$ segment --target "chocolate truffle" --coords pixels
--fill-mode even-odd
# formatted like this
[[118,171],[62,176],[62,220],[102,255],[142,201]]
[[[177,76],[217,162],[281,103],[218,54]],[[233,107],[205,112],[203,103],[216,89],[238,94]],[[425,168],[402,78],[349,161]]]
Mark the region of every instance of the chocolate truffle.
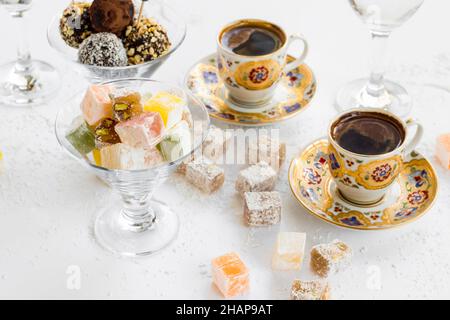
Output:
[[90,18],[93,29],[97,32],[110,32],[119,35],[125,30],[125,28],[133,23],[134,15],[134,5],[132,0],[94,0],[90,8]]
[[153,20],[148,18],[142,18],[138,25],[131,25],[127,27],[124,35],[123,40],[128,57],[129,64],[134,65],[153,60],[165,54],[169,51],[171,45],[167,33],[164,28]]
[[91,26],[89,10],[91,4],[84,2],[72,2],[64,11],[62,16],[60,20],[60,32],[63,39],[69,46],[76,48],[88,37],[92,34],[93,31]]
[[109,33],[96,33],[87,38],[80,46],[78,54],[80,62],[85,64],[106,67],[119,67],[127,65],[127,54],[121,41],[115,34]]

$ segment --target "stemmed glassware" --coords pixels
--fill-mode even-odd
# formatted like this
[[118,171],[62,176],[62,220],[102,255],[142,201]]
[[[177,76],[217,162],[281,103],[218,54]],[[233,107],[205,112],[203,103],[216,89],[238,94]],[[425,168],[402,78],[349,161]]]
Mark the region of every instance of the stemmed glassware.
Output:
[[60,83],[60,78],[59,74],[55,68],[46,62],[32,59],[28,46],[26,24],[24,13],[29,10],[32,4],[32,0],[0,0],[0,7],[4,8],[9,12],[15,23],[10,30],[17,33],[19,39],[19,43],[17,51],[17,60],[0,66],[0,103],[15,106],[29,106],[43,103],[53,95],[59,87]]
[[[47,32],[47,38],[49,45],[67,61],[75,71],[82,75],[89,81],[93,83],[97,83],[110,80],[128,78],[151,77],[156,70],[179,48],[183,42],[186,36],[186,25],[181,15],[175,10],[160,0],[146,1],[144,12],[145,16],[151,17],[165,28],[172,44],[170,50],[164,55],[154,60],[140,64],[121,67],[107,67],[93,66],[80,63],[78,59],[78,50],[67,45],[62,38],[60,32],[60,21],[61,13],[57,14],[49,24]],[[92,1],[86,0],[87,3]]]
[[191,131],[193,138],[192,149],[174,162],[166,162],[144,170],[111,170],[95,165],[86,156],[79,153],[66,138],[74,119],[81,115],[80,104],[84,94],[79,94],[60,109],[56,121],[56,136],[61,146],[74,158],[111,186],[120,197],[106,204],[97,217],[95,224],[95,236],[100,244],[111,251],[125,256],[142,256],[154,253],[164,248],[174,240],[178,231],[178,221],[177,214],[171,210],[169,206],[152,198],[153,193],[176,168],[181,161],[190,156],[201,146],[206,137],[209,126],[209,117],[205,105],[180,88],[164,83],[146,79],[126,79],[113,81],[106,83],[118,90],[125,89],[139,92],[146,95],[164,91],[187,97],[188,105],[193,125]]
[[356,80],[346,85],[338,94],[336,103],[339,111],[360,107],[367,107],[384,108],[400,116],[405,116],[410,112],[412,105],[410,96],[402,86],[394,82],[385,80],[384,78],[386,51],[387,42],[391,33],[409,19],[420,7],[425,0],[349,0],[352,8],[368,27],[371,33],[373,46],[372,53],[372,72],[369,78]]

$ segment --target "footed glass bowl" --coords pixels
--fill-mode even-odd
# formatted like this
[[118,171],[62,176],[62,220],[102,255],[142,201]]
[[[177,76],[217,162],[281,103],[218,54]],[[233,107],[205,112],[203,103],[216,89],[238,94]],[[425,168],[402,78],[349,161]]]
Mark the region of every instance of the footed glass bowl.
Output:
[[[50,46],[72,65],[74,69],[92,83],[97,83],[111,80],[129,78],[148,78],[156,71],[169,56],[177,50],[184,40],[186,35],[186,25],[183,20],[175,10],[158,0],[154,0],[145,2],[144,12],[144,16],[149,17],[154,19],[165,28],[172,45],[170,49],[165,55],[153,60],[137,65],[133,65],[122,67],[100,67],[83,64],[78,61],[78,49],[68,46],[61,36],[59,25],[62,12],[59,12],[52,20],[47,31],[47,38]],[[140,8],[135,5],[136,11]]]
[[160,82],[146,79],[125,79],[112,81],[106,83],[118,89],[126,89],[139,92],[143,95],[154,94],[161,91],[171,92],[186,97],[188,108],[192,117],[191,123],[192,149],[173,162],[166,162],[144,170],[111,170],[98,166],[91,162],[87,156],[79,153],[65,137],[72,127],[73,120],[81,115],[80,104],[84,96],[84,92],[77,95],[59,110],[55,125],[57,139],[66,152],[108,184],[118,195],[117,200],[106,203],[98,215],[95,222],[95,235],[97,240],[102,246],[115,253],[128,256],[142,256],[152,254],[164,248],[174,240],[178,232],[178,219],[176,214],[165,204],[152,199],[153,192],[157,189],[185,158],[190,157],[202,144],[208,132],[209,124],[209,117],[205,106],[193,96],[180,88]]

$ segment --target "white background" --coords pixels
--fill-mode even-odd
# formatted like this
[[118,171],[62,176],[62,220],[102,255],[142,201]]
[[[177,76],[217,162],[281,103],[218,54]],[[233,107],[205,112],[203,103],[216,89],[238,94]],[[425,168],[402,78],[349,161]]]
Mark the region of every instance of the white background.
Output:
[[[87,85],[85,81],[74,74],[47,44],[45,30],[52,16],[59,13],[69,1],[35,0],[34,8],[29,12],[31,45],[34,56],[51,62],[62,70],[64,86],[57,98],[48,105],[21,110],[0,106],[0,147],[5,153],[5,173],[0,176],[0,298],[136,298],[155,299],[174,298],[213,299],[221,297],[211,283],[209,265],[212,258],[229,251],[237,251],[251,269],[251,291],[245,298],[287,299],[293,278],[312,279],[307,259],[301,272],[273,273],[270,267],[270,258],[277,230],[307,232],[307,249],[318,243],[338,238],[350,243],[355,253],[351,269],[330,279],[334,298],[378,299],[385,298],[450,298],[450,219],[449,204],[450,174],[436,164],[433,156],[436,136],[450,130],[450,91],[450,66],[450,43],[448,39],[450,2],[446,0],[429,0],[410,21],[392,35],[388,77],[399,81],[407,87],[414,99],[413,115],[424,124],[426,132],[419,150],[428,156],[436,167],[440,180],[439,198],[432,210],[417,222],[398,229],[378,232],[362,232],[340,229],[309,216],[292,197],[287,182],[287,164],[283,167],[277,187],[283,198],[283,220],[279,228],[251,230],[242,224],[242,204],[234,191],[236,168],[226,167],[226,185],[217,193],[211,196],[201,195],[178,177],[173,177],[157,193],[157,198],[169,201],[181,217],[181,232],[174,244],[160,254],[144,259],[117,258],[100,248],[93,238],[92,225],[97,210],[111,198],[111,192],[89,172],[61,151],[54,136],[53,125],[56,112],[68,96]],[[336,113],[332,104],[337,90],[345,82],[368,74],[369,42],[368,32],[352,11],[346,1],[324,0],[226,0],[166,0],[173,6],[179,9],[189,23],[187,40],[156,74],[154,78],[180,84],[189,66],[202,57],[215,51],[215,36],[221,26],[234,19],[248,17],[269,19],[284,26],[289,33],[301,32],[310,40],[311,50],[307,62],[314,70],[318,79],[318,92],[313,104],[295,119],[279,125],[283,139],[288,145],[288,161],[310,142],[324,135],[328,122]],[[10,28],[11,20],[4,11],[0,11],[1,64],[14,58],[16,31]],[[70,271],[81,270],[81,288],[72,291],[67,285]]]

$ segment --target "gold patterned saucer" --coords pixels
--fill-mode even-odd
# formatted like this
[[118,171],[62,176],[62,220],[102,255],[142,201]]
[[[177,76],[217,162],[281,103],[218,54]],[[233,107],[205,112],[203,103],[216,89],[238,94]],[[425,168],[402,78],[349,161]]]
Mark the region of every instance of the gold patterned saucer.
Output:
[[399,226],[414,221],[425,214],[432,206],[437,195],[438,183],[435,172],[429,161],[416,151],[406,157],[399,176],[393,185],[391,190],[380,203],[370,207],[364,207],[353,204],[343,199],[338,192],[329,170],[327,153],[328,147],[328,140],[318,140],[310,145],[296,158],[291,162],[289,173],[289,182],[293,193],[299,202],[313,215],[325,221],[342,227],[363,230],[380,230]]
[[[226,90],[223,82],[219,76],[216,64],[216,55],[213,54],[200,61],[191,68],[186,77],[185,84],[190,91],[198,98],[204,102],[212,118],[231,124],[249,126],[258,126],[267,125],[285,120],[295,116],[305,109],[309,104],[314,96],[316,91],[316,82],[315,77],[311,69],[307,65],[302,65],[298,68],[284,75],[269,108],[264,108],[265,111],[257,113],[246,113],[237,111],[237,107],[232,108],[232,102],[228,99]],[[288,57],[288,61],[294,60],[292,57]]]

